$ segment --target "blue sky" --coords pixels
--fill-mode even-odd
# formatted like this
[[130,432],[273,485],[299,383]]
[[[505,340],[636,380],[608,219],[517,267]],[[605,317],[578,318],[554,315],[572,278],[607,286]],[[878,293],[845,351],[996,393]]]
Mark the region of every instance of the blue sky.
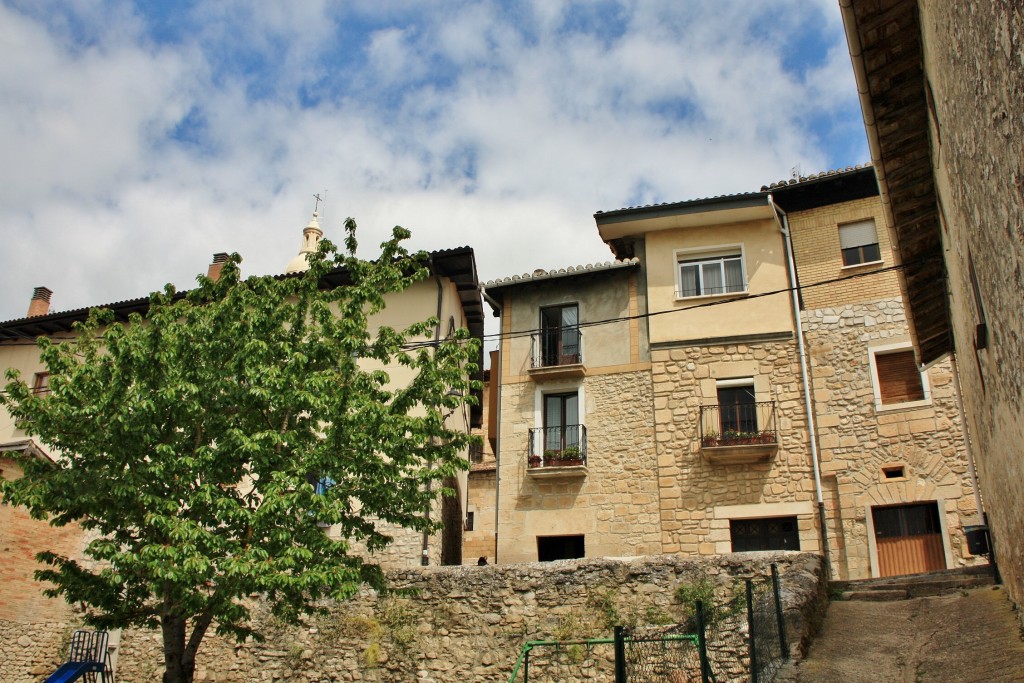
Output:
[[326,197],[320,224],[338,242],[344,217],[355,216],[367,257],[396,223],[413,230],[413,248],[474,247],[482,279],[610,259],[591,218],[597,210],[755,190],[798,169],[805,174],[866,162],[868,153],[836,0],[682,2],[678,0],[485,2],[369,0],[202,1],[0,0],[0,301],[0,321],[24,316],[34,286],[50,287],[55,311],[143,296],[167,282],[188,288],[216,251],[239,251],[247,273],[278,273],[296,252],[316,194]]

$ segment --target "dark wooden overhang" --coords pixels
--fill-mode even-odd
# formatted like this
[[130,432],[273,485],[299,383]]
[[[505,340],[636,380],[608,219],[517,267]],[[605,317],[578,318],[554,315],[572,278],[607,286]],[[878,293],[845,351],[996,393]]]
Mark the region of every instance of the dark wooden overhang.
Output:
[[917,0],[840,0],[873,161],[899,262],[902,266],[901,279],[909,309],[908,317],[921,364],[928,364],[940,358],[952,349],[939,211],[932,169],[927,98]]

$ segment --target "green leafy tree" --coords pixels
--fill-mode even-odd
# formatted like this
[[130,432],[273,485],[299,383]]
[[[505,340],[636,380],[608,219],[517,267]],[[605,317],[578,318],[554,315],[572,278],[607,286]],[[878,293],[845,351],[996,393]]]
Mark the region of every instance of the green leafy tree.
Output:
[[[461,456],[471,437],[445,426],[445,418],[467,400],[478,347],[465,330],[436,342],[434,318],[401,330],[371,327],[369,317],[383,309],[386,295],[401,292],[426,274],[425,254],[411,254],[401,245],[410,233],[397,227],[375,262],[356,259],[355,223],[348,220],[344,254],[325,240],[304,275],[240,279],[237,254],[230,258],[217,282],[200,276],[198,288],[180,295],[170,286],[152,295],[147,312],[117,324],[109,310],[93,310],[70,343],[39,339],[41,357],[50,374],[51,394],[38,397],[12,372],[1,401],[20,426],[60,454],[55,466],[26,459],[24,478],[2,483],[2,498],[57,526],[76,522],[95,533],[82,562],[47,551],[38,558],[48,566],[35,574],[52,585],[47,593],[86,607],[87,621],[96,627],[160,627],[163,639],[165,683],[192,682],[198,648],[209,628],[240,639],[254,635],[250,595],[261,594],[274,615],[291,623],[322,610],[325,598],[345,599],[365,584],[382,588],[381,570],[356,552],[354,543],[375,552],[391,542],[385,523],[422,532],[436,531],[427,514],[444,481],[466,465]],[[383,368],[402,366],[412,381],[392,382]],[[336,524],[342,540],[332,540],[323,529]],[[324,492],[317,482],[333,482]]]

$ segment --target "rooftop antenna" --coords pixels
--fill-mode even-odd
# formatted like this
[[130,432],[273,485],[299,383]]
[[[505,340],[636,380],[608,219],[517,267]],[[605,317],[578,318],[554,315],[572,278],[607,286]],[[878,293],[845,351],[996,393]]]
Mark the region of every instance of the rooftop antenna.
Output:
[[791,179],[795,180],[799,180],[801,176],[801,171],[800,164],[798,164],[793,167],[790,170]]

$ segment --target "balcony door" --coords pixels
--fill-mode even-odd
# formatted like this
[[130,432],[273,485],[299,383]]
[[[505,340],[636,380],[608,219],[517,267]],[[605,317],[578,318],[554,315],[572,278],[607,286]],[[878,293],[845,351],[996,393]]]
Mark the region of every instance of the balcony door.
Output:
[[581,363],[578,306],[573,304],[569,305],[549,307],[541,309],[541,360],[543,366],[554,366]]
[[758,431],[755,396],[753,384],[724,385],[720,382],[717,390],[720,414],[721,435],[731,432],[740,433],[752,433]]
[[544,395],[544,451],[550,451],[561,452],[571,446],[579,447],[579,427],[578,392],[551,394]]

